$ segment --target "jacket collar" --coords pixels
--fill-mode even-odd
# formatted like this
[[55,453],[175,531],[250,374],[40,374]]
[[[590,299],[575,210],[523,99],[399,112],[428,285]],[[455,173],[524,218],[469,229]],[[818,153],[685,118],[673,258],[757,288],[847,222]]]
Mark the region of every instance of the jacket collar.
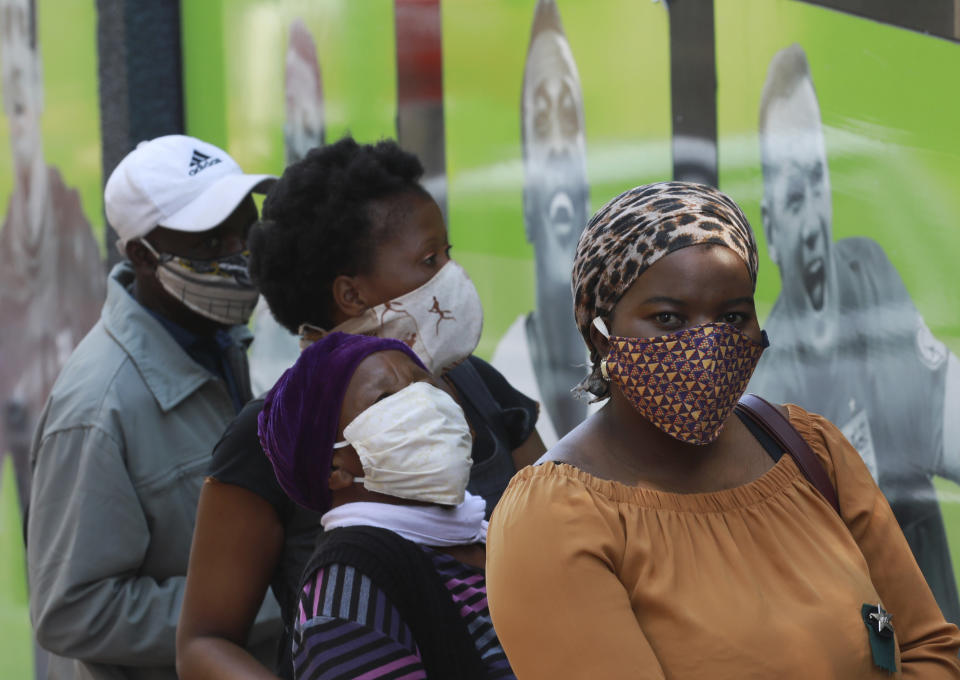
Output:
[[[162,410],[166,412],[174,408],[209,381],[216,380],[215,376],[191,359],[158,320],[154,318],[128,291],[134,280],[134,272],[129,262],[121,262],[114,267],[108,279],[107,294],[102,317],[105,330],[122,348],[133,363]],[[243,325],[233,327],[230,332],[238,342],[245,346],[252,340],[252,333]]]

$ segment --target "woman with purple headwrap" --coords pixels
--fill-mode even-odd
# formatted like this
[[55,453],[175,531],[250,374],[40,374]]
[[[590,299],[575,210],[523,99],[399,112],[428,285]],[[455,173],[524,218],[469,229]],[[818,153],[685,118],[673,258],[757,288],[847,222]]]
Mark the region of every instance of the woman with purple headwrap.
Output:
[[[367,146],[348,137],[312,151],[287,168],[264,202],[262,218],[250,231],[251,275],[278,322],[301,337],[301,347],[333,330],[403,340],[430,370],[454,390],[473,432],[469,490],[485,500],[488,515],[515,470],[536,460],[545,450],[535,430],[539,405],[518,391],[493,367],[472,354],[480,337],[483,314],[478,293],[466,272],[450,257],[450,241],[440,208],[419,182],[424,169],[418,160],[390,140]],[[245,406],[214,449],[208,477],[201,493],[177,639],[178,672],[183,680],[291,678],[289,629],[283,629],[276,668],[268,670],[243,649],[251,641],[277,634],[275,596],[284,622],[293,620],[300,576],[321,528],[317,514],[292,501],[278,484],[257,438],[257,419],[264,401],[256,398]]]
[[960,678],[960,631],[944,620],[888,505],[856,451],[831,423],[794,405],[774,407],[752,396],[739,401],[767,341],[754,307],[758,255],[751,228],[738,206],[718,190],[702,185],[672,182],[637,187],[611,200],[589,222],[578,245],[573,274],[576,320],[592,357],[593,369],[581,388],[607,403],[533,465],[515,475],[491,519],[487,567],[491,614],[512,667],[523,680],[682,678]]
[[298,504],[320,513],[324,532],[302,578],[294,630],[294,675],[299,680],[345,680],[355,678],[514,678],[493,629],[486,603],[484,569],[486,529],[483,499],[466,491],[471,465],[472,436],[469,425],[446,383],[433,376],[407,344],[391,339],[332,333],[308,347],[268,394],[259,417],[259,437],[281,486]]

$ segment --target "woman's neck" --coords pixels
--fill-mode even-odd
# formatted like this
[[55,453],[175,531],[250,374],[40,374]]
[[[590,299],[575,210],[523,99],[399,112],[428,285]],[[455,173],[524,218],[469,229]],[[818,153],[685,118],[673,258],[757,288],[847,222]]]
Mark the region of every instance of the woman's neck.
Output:
[[773,464],[756,440],[735,416],[731,415],[717,440],[707,445],[688,444],[666,434],[644,417],[620,395],[613,395],[606,406],[573,433],[569,442],[562,441],[552,460],[569,463],[594,476],[629,485],[676,493],[703,493],[736,486],[754,480]]

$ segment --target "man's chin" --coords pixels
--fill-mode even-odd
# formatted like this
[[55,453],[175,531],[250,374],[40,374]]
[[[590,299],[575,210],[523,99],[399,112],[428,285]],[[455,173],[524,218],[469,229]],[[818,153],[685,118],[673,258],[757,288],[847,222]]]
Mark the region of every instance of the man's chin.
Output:
[[574,204],[571,210],[554,210],[552,216],[549,211],[542,211],[540,218],[542,227],[550,234],[550,238],[556,243],[558,248],[565,256],[569,258],[572,264],[573,254],[579,241],[580,235],[588,219],[583,210],[578,210]]
[[11,148],[15,162],[20,163],[31,163],[40,152],[40,138],[38,134],[34,134],[34,130],[29,126],[11,126]]

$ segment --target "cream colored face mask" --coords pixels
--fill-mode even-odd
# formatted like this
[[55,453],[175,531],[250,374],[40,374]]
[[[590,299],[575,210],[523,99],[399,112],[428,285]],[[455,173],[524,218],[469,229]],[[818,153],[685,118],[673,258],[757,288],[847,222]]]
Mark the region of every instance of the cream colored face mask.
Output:
[[416,382],[374,404],[362,412],[343,429],[344,441],[334,444],[334,449],[352,445],[359,457],[365,476],[354,480],[362,482],[366,489],[396,497],[453,506],[463,503],[472,463],[472,437],[462,409],[446,392],[426,382]]
[[[450,259],[427,283],[404,295],[372,308],[330,330],[348,333],[397,339],[410,346],[431,373],[437,375],[470,356],[478,344],[483,324],[483,311],[477,290],[468,275],[459,264]],[[300,327],[301,349],[326,332],[305,324]]]

